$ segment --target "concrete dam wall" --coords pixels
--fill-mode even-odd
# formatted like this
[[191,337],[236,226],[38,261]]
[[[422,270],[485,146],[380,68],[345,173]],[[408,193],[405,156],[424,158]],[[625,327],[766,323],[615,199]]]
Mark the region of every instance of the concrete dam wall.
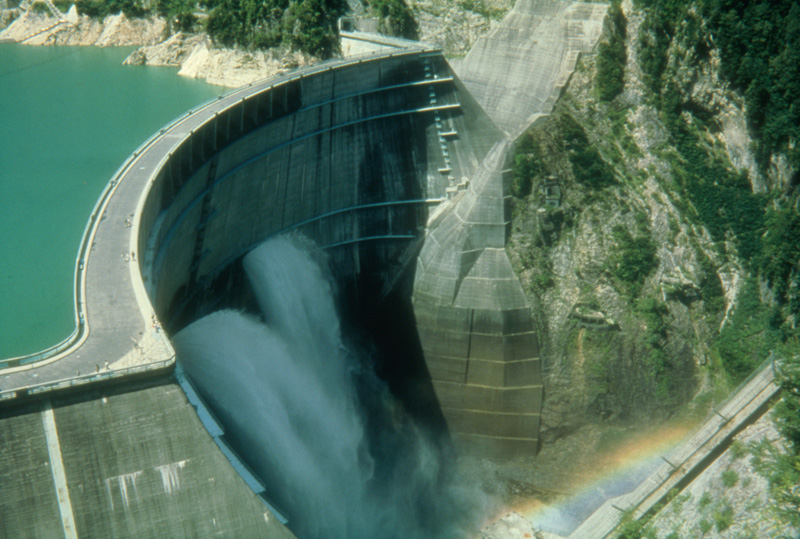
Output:
[[[156,314],[173,330],[226,300],[242,283],[237,261],[250,249],[272,235],[292,230],[300,231],[330,253],[334,275],[348,294],[376,294],[381,290],[358,289],[370,283],[390,283],[404,255],[424,234],[428,210],[445,200],[450,176],[471,176],[498,133],[454,77],[440,53],[419,50],[311,70],[275,81],[271,86],[211,115],[173,150],[157,172],[140,213],[139,246],[142,270]],[[459,132],[459,137],[440,146],[438,131]]]
[[[438,52],[423,49],[346,63],[289,77],[211,116],[177,147],[160,167],[142,209],[138,246],[147,287],[156,312],[172,331],[223,305],[245,307],[248,299],[240,262],[242,256],[267,237],[290,230],[300,231],[328,252],[335,279],[347,303],[380,312],[379,301],[408,274],[424,238],[423,256],[416,266],[414,313],[435,396],[455,439],[465,448],[499,459],[536,451],[541,391],[539,360],[529,305],[503,250],[510,213],[501,174],[506,153],[502,135],[468,93]],[[439,243],[460,250],[453,261],[432,253]]]
[[85,537],[281,537],[294,537],[242,480],[206,431],[180,388],[169,378],[162,377],[118,386],[98,386],[78,393],[53,395],[47,400],[0,408],[0,518],[0,534],[4,537],[66,538]]

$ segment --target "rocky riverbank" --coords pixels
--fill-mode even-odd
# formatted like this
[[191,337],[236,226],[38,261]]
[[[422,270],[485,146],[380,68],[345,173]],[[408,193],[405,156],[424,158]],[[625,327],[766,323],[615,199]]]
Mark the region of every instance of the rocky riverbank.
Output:
[[[206,34],[192,34],[178,33],[157,44],[143,46],[128,57],[124,63],[134,65],[159,65],[180,67],[179,75],[202,79],[211,84],[230,87],[237,87],[299,67],[311,64],[319,60],[299,53],[276,49],[265,51],[246,51],[234,49],[215,48]],[[420,40],[442,48],[448,55],[457,57],[464,56],[476,39],[489,31],[492,21],[500,18],[513,4],[513,0],[502,0],[490,11],[479,12],[466,9],[457,0],[420,0],[409,4],[419,24]]]
[[290,52],[281,53],[274,50],[264,51],[248,51],[214,48],[209,38],[204,34],[194,35],[179,33],[156,45],[144,46],[132,53],[123,63],[130,65],[171,66],[180,67],[179,75],[195,78],[200,78],[211,84],[229,87],[237,87],[311,63],[316,60],[300,53]]
[[247,51],[214,48],[205,34],[191,35],[180,33],[165,38],[168,32],[166,20],[159,17],[129,19],[123,14],[107,16],[102,21],[79,15],[73,11],[61,18],[29,11],[20,13],[16,10],[5,10],[3,19],[9,22],[0,35],[0,41],[15,42],[27,45],[58,46],[141,46],[125,60],[125,64],[181,67],[179,74],[187,77],[205,79],[207,83],[228,87],[237,87],[311,63],[312,59],[298,53],[281,53],[274,51]]

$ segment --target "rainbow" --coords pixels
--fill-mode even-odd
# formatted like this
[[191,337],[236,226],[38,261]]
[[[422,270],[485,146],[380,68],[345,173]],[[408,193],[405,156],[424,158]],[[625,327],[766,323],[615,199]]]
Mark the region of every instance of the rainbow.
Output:
[[629,492],[652,472],[662,462],[661,458],[686,437],[693,429],[694,425],[668,425],[638,433],[617,444],[612,448],[598,454],[585,468],[593,471],[582,477],[576,490],[556,503],[545,503],[536,499],[523,500],[511,509],[530,521],[535,528],[564,536],[568,535],[607,500]]

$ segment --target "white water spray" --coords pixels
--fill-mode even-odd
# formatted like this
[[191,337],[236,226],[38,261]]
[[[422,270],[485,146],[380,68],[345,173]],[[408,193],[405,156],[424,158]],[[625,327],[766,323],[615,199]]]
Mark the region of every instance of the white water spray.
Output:
[[[173,340],[184,369],[235,440],[241,454],[266,485],[268,493],[289,516],[290,526],[299,536],[336,538],[461,536],[480,519],[479,498],[474,490],[454,484],[438,450],[406,419],[397,421],[397,408],[382,383],[345,350],[330,284],[306,247],[297,245],[297,238],[280,237],[267,242],[245,257],[244,265],[262,311],[263,319],[233,311],[220,311],[202,319],[183,330]],[[370,433],[364,428],[369,416]]]

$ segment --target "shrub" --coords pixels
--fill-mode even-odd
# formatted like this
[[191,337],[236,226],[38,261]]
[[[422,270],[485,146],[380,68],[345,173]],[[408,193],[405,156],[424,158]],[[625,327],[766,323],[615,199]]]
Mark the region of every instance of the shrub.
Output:
[[542,294],[555,284],[554,275],[551,270],[547,268],[543,268],[532,275],[530,285],[530,289],[535,293]]
[[718,532],[722,532],[729,528],[733,522],[733,510],[731,506],[725,503],[722,508],[715,511],[713,515],[715,526]]
[[613,236],[617,243],[614,247],[610,259],[610,270],[613,275],[627,284],[633,297],[637,297],[646,277],[658,266],[657,247],[655,243],[649,235],[644,235],[633,237],[625,227],[618,225],[613,229]]
[[730,488],[736,485],[738,481],[739,477],[737,471],[728,469],[722,472],[721,476],[723,484],[725,488]]
[[629,514],[624,515],[620,524],[618,539],[656,539],[657,537],[655,529],[650,526],[646,526],[641,522],[637,520],[633,520]]
[[418,39],[418,26],[413,14],[407,4],[402,0],[368,0],[369,10],[373,15],[379,17],[379,31],[388,35],[414,40]]
[[748,453],[748,450],[745,444],[738,440],[734,440],[731,445],[730,448],[733,459],[736,460],[740,459]]
[[560,117],[560,126],[566,150],[576,182],[593,189],[601,189],[616,183],[616,179],[608,166],[602,158],[598,151],[589,141],[583,128],[570,116],[565,114]]

